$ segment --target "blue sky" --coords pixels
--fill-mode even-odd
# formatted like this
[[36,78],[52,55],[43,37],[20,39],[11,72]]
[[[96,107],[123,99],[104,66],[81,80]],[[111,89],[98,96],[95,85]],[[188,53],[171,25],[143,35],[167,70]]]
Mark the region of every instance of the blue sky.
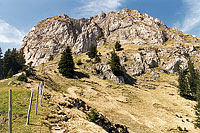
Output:
[[30,29],[40,21],[48,17],[57,15],[65,13],[69,16],[74,18],[89,17],[97,14],[102,11],[106,12],[113,11],[118,11],[123,8],[128,8],[134,10],[138,10],[142,13],[146,13],[154,17],[161,19],[167,26],[172,27],[176,27],[181,30],[187,33],[194,34],[192,35],[200,36],[200,0],[1,0],[0,3],[0,46],[3,50],[14,47],[19,48],[22,42],[23,37],[27,34]]

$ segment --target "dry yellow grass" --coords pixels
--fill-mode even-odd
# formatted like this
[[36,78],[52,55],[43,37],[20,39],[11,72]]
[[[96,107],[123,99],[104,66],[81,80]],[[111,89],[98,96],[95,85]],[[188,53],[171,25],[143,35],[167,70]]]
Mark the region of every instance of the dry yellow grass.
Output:
[[[59,73],[57,69],[57,64],[60,57],[57,57],[56,59],[43,65],[44,73],[43,77],[51,77],[51,80],[56,83],[57,91],[58,92],[52,91],[52,95],[54,95],[54,100],[55,104],[60,102],[67,97],[72,97],[81,99],[87,103],[90,106],[105,115],[108,119],[114,123],[118,123],[127,126],[130,132],[143,133],[179,132],[177,128],[179,125],[182,129],[186,128],[189,132],[194,133],[200,132],[200,129],[195,129],[193,123],[192,123],[195,119],[194,107],[197,102],[193,101],[187,100],[179,96],[178,92],[177,83],[177,75],[160,73],[160,78],[154,79],[151,75],[147,73],[137,78],[137,82],[136,85],[118,85],[110,81],[106,80],[101,80],[82,69],[77,66],[76,71],[86,73],[90,76],[89,78],[73,79],[69,79],[62,77]],[[102,129],[95,130],[91,129],[90,131],[87,130],[88,127],[92,127],[96,128],[97,125],[93,125],[89,122],[85,121],[85,115],[78,115],[80,112],[76,109],[72,110],[70,109],[66,109],[66,112],[70,113],[71,112],[78,112],[72,115],[77,119],[71,119],[70,122],[65,123],[65,127],[72,127],[74,132],[81,132],[85,131],[89,132],[98,132]],[[103,46],[98,49],[103,56],[112,51],[112,44]],[[136,50],[142,46],[135,46],[123,45],[124,51],[132,52]],[[85,55],[87,54],[84,54],[76,56],[75,60],[81,59],[83,63],[89,58]],[[41,75],[41,65],[37,68],[38,70],[38,74]],[[153,88],[156,89],[149,89],[149,86]],[[122,54],[121,50],[118,54]],[[50,85],[48,89],[52,89]],[[73,123],[80,123],[76,125]],[[55,98],[55,97],[59,96],[59,98]],[[110,49],[109,51],[106,49]]]

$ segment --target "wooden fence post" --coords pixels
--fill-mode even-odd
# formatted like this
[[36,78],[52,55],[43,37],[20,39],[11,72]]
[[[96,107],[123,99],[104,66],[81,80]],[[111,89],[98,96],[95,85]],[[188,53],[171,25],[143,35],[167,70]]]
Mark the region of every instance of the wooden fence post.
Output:
[[33,96],[33,90],[32,88],[30,101],[28,112],[27,118],[27,122],[26,125],[29,125],[29,121],[31,109],[32,102]]
[[41,106],[43,95],[45,83],[44,82],[41,88],[40,103],[40,107]]
[[9,124],[9,133],[12,133],[12,91],[13,90],[9,89],[9,106],[8,117],[9,121],[8,126]]
[[38,102],[39,90],[39,85],[37,88],[37,92],[36,103],[36,107],[35,114],[37,115]]

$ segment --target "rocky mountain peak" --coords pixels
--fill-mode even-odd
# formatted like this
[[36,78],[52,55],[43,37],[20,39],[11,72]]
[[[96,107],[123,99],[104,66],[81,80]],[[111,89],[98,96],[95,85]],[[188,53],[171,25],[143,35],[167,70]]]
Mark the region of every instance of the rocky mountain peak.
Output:
[[182,42],[186,41],[194,43],[198,43],[198,38],[197,40],[194,36],[191,40],[190,35],[185,35],[181,32],[168,27],[159,19],[152,17],[145,13],[143,14],[136,10],[131,10],[126,8],[116,12],[110,12],[106,14],[102,12],[97,15],[92,17],[88,19],[84,18],[78,19],[73,19],[64,14],[59,15],[45,19],[40,22],[30,30],[30,31],[24,38],[23,43],[21,47],[24,50],[26,62],[28,63],[32,61],[35,66],[45,62],[49,59],[50,55],[55,55],[60,54],[63,50],[68,45],[72,48],[75,53],[82,53],[87,51],[89,47],[93,44],[98,46],[107,43],[113,43],[119,40],[121,44],[125,44],[148,45],[157,46],[162,45],[166,43],[166,41],[171,41]]

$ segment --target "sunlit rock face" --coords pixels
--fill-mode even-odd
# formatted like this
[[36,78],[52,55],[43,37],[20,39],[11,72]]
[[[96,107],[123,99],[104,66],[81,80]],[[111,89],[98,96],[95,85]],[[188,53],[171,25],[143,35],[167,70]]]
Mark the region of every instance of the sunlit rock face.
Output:
[[[102,12],[95,16],[88,19],[84,18],[78,19],[73,19],[64,14],[48,18],[40,22],[30,30],[28,34],[24,38],[21,47],[24,51],[25,57],[27,63],[33,62],[34,67],[49,60],[50,55],[56,55],[61,53],[65,49],[67,45],[71,47],[74,53],[82,53],[87,51],[89,47],[93,44],[98,46],[107,43],[113,43],[119,40],[121,44],[151,45],[162,45],[168,40],[176,41],[180,41],[184,42],[187,38],[184,36],[180,36],[177,29],[169,28],[160,20],[156,18],[152,17],[147,14],[143,14],[136,10],[123,9],[118,12],[110,12],[106,14]],[[152,65],[156,65],[157,59],[151,59],[146,62]],[[190,42],[197,43],[199,42],[197,38],[193,38]],[[153,53],[149,53],[147,56],[158,58]],[[139,71],[133,73],[140,73],[140,69]]]

